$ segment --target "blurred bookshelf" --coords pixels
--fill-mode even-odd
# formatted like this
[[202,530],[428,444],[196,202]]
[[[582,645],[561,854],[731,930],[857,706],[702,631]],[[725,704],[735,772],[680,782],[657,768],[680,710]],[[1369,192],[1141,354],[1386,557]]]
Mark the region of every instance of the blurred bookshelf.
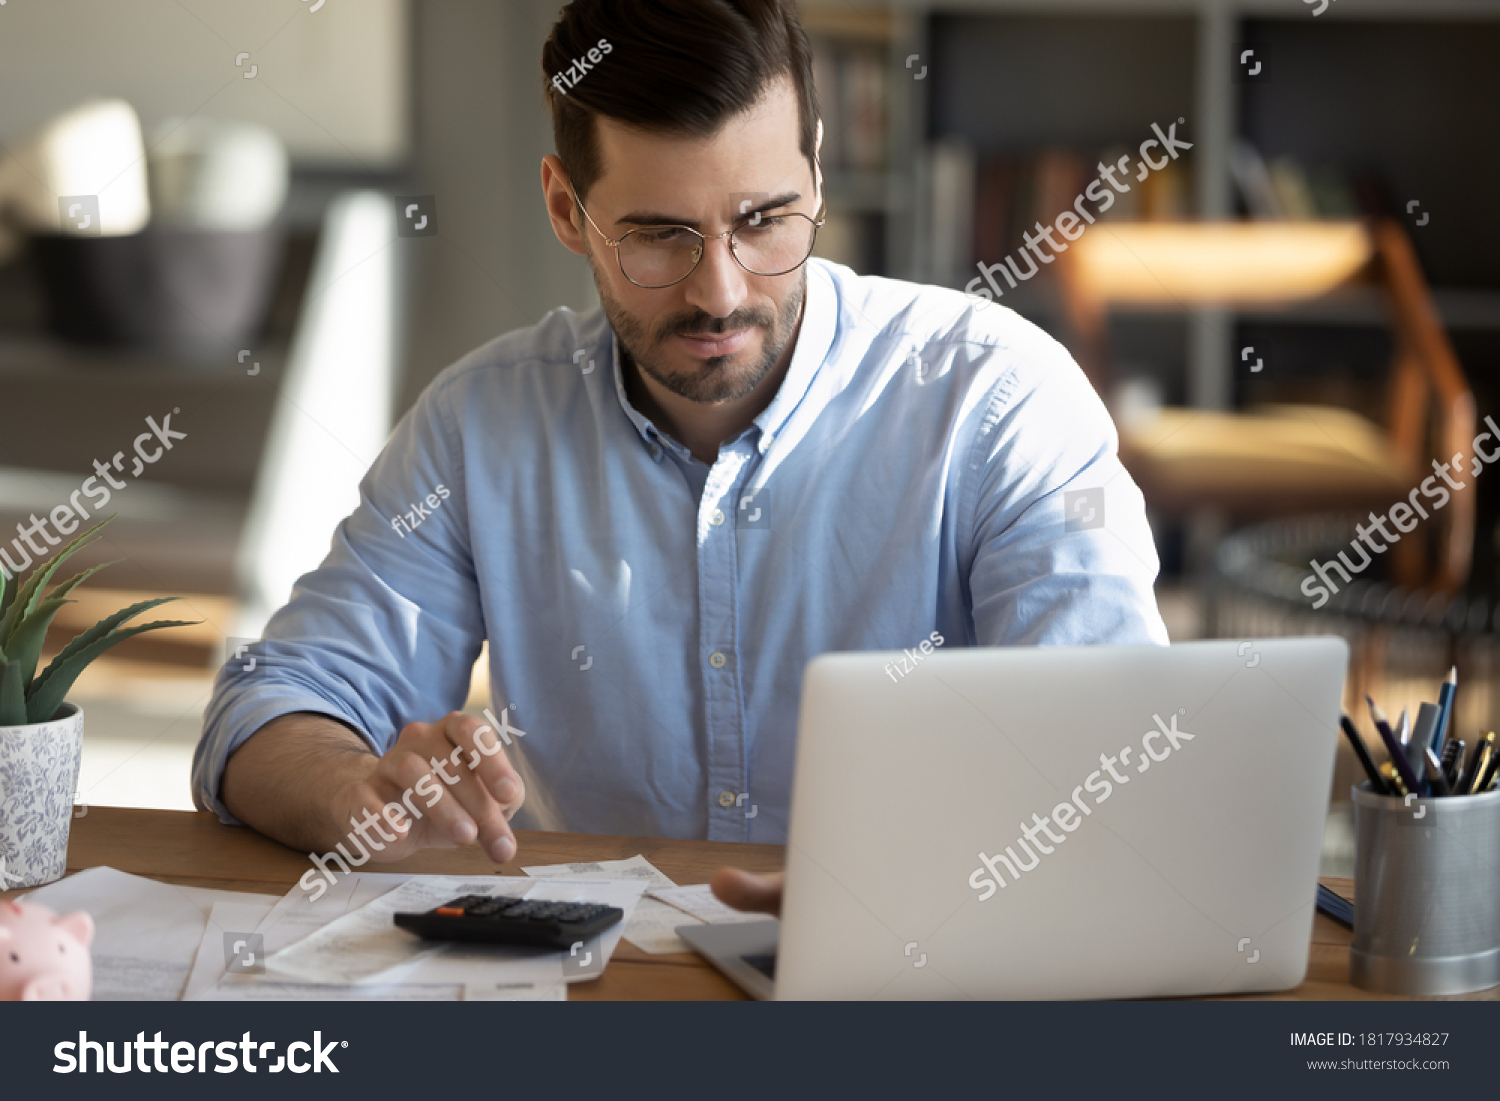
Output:
[[888,221],[899,176],[892,171],[891,69],[895,20],[890,10],[845,6],[804,6],[803,21],[814,50],[814,77],[825,126],[820,159],[828,208],[825,225],[819,233],[816,254],[870,274],[883,274],[887,264]]
[[[803,3],[826,125],[823,160],[831,216],[826,253],[863,271],[960,287],[974,274],[976,259],[995,260],[1018,245],[1022,228],[1051,220],[1095,174],[1094,164],[1130,151],[1174,120],[1195,149],[1118,200],[1104,218],[1346,217],[1377,212],[1399,214],[1415,232],[1420,213],[1466,223],[1466,234],[1412,234],[1448,324],[1500,329],[1500,251],[1473,248],[1479,240],[1500,240],[1500,209],[1486,202],[1487,182],[1500,172],[1500,149],[1480,137],[1500,121],[1500,92],[1492,60],[1500,54],[1500,0],[1367,0],[1357,5],[1332,4],[1316,19],[1307,3],[1273,0],[900,0],[887,3]],[[1257,154],[1269,184],[1269,208],[1236,176],[1236,144]],[[1236,79],[1234,56],[1250,48],[1275,68],[1267,83]],[[1026,308],[1045,317],[1055,296],[1035,292]],[[1408,196],[1423,202],[1409,217]]]
[[[1153,173],[1098,217],[1112,219],[1313,219],[1392,215],[1406,227],[1481,412],[1500,409],[1500,221],[1500,207],[1489,201],[1490,182],[1500,177],[1500,146],[1488,139],[1500,121],[1500,0],[1330,0],[1326,7],[1290,0],[822,0],[803,5],[804,22],[819,54],[818,78],[828,131],[872,124],[841,96],[840,56],[884,57],[884,161],[825,161],[830,209],[838,222],[819,251],[860,271],[962,289],[988,264],[1015,253],[1023,231],[1068,209],[1101,163],[1136,152],[1156,123],[1194,144],[1166,173]],[[1287,309],[1124,312],[1111,319],[1110,341],[1122,377],[1143,381],[1167,404],[1229,409],[1266,401],[1322,401],[1364,411],[1383,402],[1390,349],[1378,295],[1351,293]],[[1007,290],[1002,303],[1062,338],[1067,333],[1061,294],[1046,266],[1038,277]],[[1500,483],[1479,504],[1474,581],[1500,590],[1500,490]],[[1274,370],[1252,378],[1237,365],[1234,349],[1247,343],[1275,346]],[[1253,81],[1238,60],[1247,49],[1264,65],[1263,80]]]

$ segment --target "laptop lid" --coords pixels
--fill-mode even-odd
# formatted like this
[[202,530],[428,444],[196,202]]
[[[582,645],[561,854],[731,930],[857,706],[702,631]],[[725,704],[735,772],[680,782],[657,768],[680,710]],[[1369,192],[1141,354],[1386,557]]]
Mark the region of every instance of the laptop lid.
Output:
[[1348,648],[1341,638],[1194,642],[1168,647],[994,648],[931,652],[828,654],[812,661],[804,675],[776,988],[777,998],[1105,998],[1267,991],[1295,987],[1305,974]]

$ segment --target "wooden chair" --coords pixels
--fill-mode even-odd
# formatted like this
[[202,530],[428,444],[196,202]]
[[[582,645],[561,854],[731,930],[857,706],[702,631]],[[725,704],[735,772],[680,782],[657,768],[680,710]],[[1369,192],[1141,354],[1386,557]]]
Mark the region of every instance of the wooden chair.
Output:
[[1466,486],[1424,524],[1431,541],[1403,539],[1391,548],[1395,580],[1452,592],[1467,581],[1473,549],[1475,496],[1469,470],[1476,423],[1475,404],[1404,229],[1391,219],[1373,222],[1249,223],[1107,223],[1092,228],[1058,256],[1059,275],[1076,356],[1098,391],[1108,400],[1114,384],[1108,347],[1108,315],[1115,309],[1265,308],[1313,300],[1350,285],[1374,285],[1380,292],[1395,344],[1383,425],[1333,406],[1275,405],[1235,413],[1190,409],[1163,409],[1154,417],[1120,423],[1122,460],[1155,510],[1171,516],[1213,509],[1236,521],[1313,512],[1371,510],[1381,515],[1433,473],[1432,459],[1458,465],[1452,477]]

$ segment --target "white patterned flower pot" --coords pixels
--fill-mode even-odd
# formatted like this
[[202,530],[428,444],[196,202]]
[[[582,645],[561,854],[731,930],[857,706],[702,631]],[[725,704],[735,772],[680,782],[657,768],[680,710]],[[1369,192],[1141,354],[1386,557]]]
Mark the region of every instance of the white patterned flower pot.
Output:
[[0,882],[6,890],[39,886],[61,878],[65,872],[68,842],[80,767],[84,718],[81,708],[66,702],[52,721],[16,727],[0,727]]

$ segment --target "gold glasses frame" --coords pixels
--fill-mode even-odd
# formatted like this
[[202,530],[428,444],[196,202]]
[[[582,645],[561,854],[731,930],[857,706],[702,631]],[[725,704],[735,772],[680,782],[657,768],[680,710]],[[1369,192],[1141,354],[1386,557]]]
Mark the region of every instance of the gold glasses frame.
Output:
[[[659,225],[635,227],[617,239],[611,239],[597,225],[570,186],[569,190],[575,203],[593,228],[614,252],[622,275],[633,284],[644,289],[666,289],[689,278],[697,269],[706,253],[708,241],[728,237],[731,257],[748,273],[760,277],[777,277],[790,274],[805,264],[815,248],[818,229],[824,225],[827,217],[826,200],[819,206],[819,216],[814,217],[798,212],[774,215],[778,218],[793,217],[803,218],[812,224],[813,230],[806,255],[796,264],[780,273],[762,273],[751,270],[738,255],[734,235],[751,223],[745,222],[719,234],[704,234],[688,226],[670,223]],[[660,230],[667,228],[683,229],[699,238],[698,256],[693,265],[684,275],[668,284],[648,285],[639,283],[626,272],[619,250],[621,244],[633,234],[647,230]]]

